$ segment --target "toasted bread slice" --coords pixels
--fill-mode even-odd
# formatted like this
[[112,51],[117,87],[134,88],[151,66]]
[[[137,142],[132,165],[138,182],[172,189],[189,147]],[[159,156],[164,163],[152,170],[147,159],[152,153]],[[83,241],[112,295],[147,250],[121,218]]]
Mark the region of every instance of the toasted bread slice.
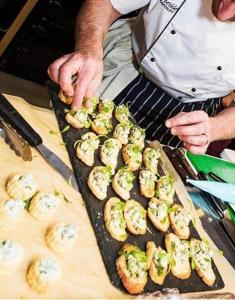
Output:
[[205,284],[209,285],[207,286],[211,286],[214,284],[215,280],[215,276],[214,272],[212,268],[212,263],[211,259],[212,255],[212,252],[209,247],[205,242],[192,238],[190,241],[190,246],[192,258],[193,263],[194,261],[196,271],[200,277],[201,277]]
[[175,191],[173,178],[170,176],[161,176],[156,183],[156,196],[160,199],[167,202],[168,205],[172,205],[174,201],[174,197]]
[[143,159],[146,169],[150,170],[151,171],[155,174],[159,173],[158,172],[158,166],[159,160],[161,156],[160,152],[156,149],[148,147],[144,150],[143,155]]
[[135,177],[134,174],[125,167],[119,169],[117,173],[115,175],[112,182],[112,186],[114,190],[122,199],[127,200],[130,198],[130,192],[133,187],[133,181]]
[[119,199],[115,197],[111,197],[106,203],[104,209],[104,217],[106,228],[110,234],[113,238],[119,241],[125,241],[127,238],[126,227],[126,223],[124,219],[124,214],[125,202],[124,202]]
[[137,294],[142,292],[147,282],[147,273],[146,262],[147,260],[145,252],[141,251],[137,246],[126,244],[123,247],[120,255],[116,261],[116,263],[118,274],[121,279],[123,284],[127,291],[131,294]]
[[59,97],[62,102],[69,105],[72,104],[73,98],[73,96],[68,96],[65,92],[64,93],[61,89],[58,94]]
[[76,146],[76,154],[78,158],[82,161],[88,166],[92,166],[94,162],[94,156],[95,150],[97,150],[99,146],[99,139],[97,135],[91,132],[89,132],[81,136],[81,140],[79,141],[78,142]]
[[83,100],[83,105],[87,110],[89,114],[91,114],[95,111],[97,106],[99,102],[99,98],[98,97],[94,97],[90,98],[89,97],[85,97]]
[[66,114],[65,118],[68,123],[72,126],[79,129],[84,128],[88,128],[92,125],[91,124],[90,120],[88,116],[88,112],[86,108],[82,107],[75,111],[72,111],[72,110]]
[[97,166],[93,168],[89,175],[88,180],[88,185],[93,194],[100,200],[104,200],[107,196],[107,189],[110,181],[111,175],[111,168],[107,166]]
[[129,120],[130,113],[128,107],[124,104],[120,104],[122,105],[117,106],[115,109],[114,113],[115,117],[120,123],[126,122],[130,121]]
[[125,206],[124,213],[124,218],[126,222],[127,226],[127,228],[132,234],[139,235],[144,235],[146,232],[147,227],[146,218],[146,211],[140,203],[132,199],[127,201]]
[[131,130],[129,138],[129,141],[133,144],[137,145],[142,149],[144,148],[145,136],[145,129],[142,128],[138,126],[134,125]]
[[113,133],[113,137],[117,139],[124,145],[128,144],[128,139],[130,131],[133,125],[131,122],[125,122],[118,124],[115,128]]
[[110,138],[105,141],[100,150],[100,158],[102,162],[106,165],[110,165],[111,166],[114,171],[118,163],[117,162],[118,154],[122,146],[121,142],[119,140],[112,138]]
[[155,192],[155,187],[156,177],[152,171],[148,170],[141,170],[139,174],[140,190],[141,195],[142,195],[147,198],[151,198],[154,196]]
[[128,169],[132,171],[134,171],[138,170],[141,164],[142,160],[141,148],[137,145],[133,144],[128,144],[124,146],[122,150],[123,159],[126,165],[128,165]]
[[188,243],[185,241],[179,239],[175,234],[171,233],[165,235],[165,243],[167,251],[171,256],[171,271],[174,276],[181,279],[186,279],[190,277],[191,273],[191,271],[189,259],[189,252]]
[[191,219],[191,217],[190,213],[185,210],[182,206],[178,204],[174,204],[170,210],[169,216],[172,228],[175,234],[181,239],[188,239],[190,234],[189,224]]
[[154,197],[155,198],[152,198],[148,204],[148,210],[147,208],[148,216],[149,218],[154,226],[154,227],[163,232],[165,232],[169,229],[170,223],[168,213],[168,207],[166,203]]
[[166,275],[169,273],[170,269],[170,258],[168,253],[159,246],[157,248],[154,243],[155,242],[148,241],[147,244],[147,252],[146,250],[147,256],[147,269],[149,270],[149,274],[153,282],[157,284],[162,285],[164,282]]
[[113,101],[109,99],[105,99],[101,100],[98,106],[99,113],[104,114],[109,118],[113,117],[112,116],[112,115],[115,105]]
[[92,123],[92,130],[96,133],[100,135],[106,135],[113,129],[111,121],[106,115],[102,114],[98,114],[95,118]]

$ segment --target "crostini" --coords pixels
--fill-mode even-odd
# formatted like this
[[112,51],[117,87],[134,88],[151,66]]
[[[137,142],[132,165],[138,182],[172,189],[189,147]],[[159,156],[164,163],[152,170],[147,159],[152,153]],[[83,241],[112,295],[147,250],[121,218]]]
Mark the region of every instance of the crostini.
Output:
[[181,279],[186,279],[190,277],[191,273],[189,258],[190,257],[189,244],[187,241],[181,240],[174,234],[170,233],[165,235],[165,244],[167,251],[171,256],[171,271],[174,276]]
[[112,115],[115,105],[113,101],[109,99],[105,99],[101,100],[98,106],[99,113],[106,115],[109,119],[110,117],[111,119]]
[[120,123],[127,122],[129,121],[130,113],[128,107],[124,104],[120,104],[122,105],[117,106],[115,109],[114,113],[115,117]]
[[145,136],[145,129],[142,128],[136,125],[134,125],[131,130],[129,138],[129,140],[132,144],[136,144],[137,145],[142,149],[144,148]]
[[73,98],[73,96],[71,96],[67,95],[64,91],[60,90],[58,94],[59,97],[62,102],[68,105],[72,104]]
[[140,191],[141,195],[147,198],[151,198],[154,196],[155,192],[155,183],[157,178],[153,172],[149,170],[141,170],[139,174]]
[[127,201],[125,206],[124,213],[124,218],[126,222],[127,228],[132,234],[139,235],[144,235],[146,232],[147,227],[146,218],[146,211],[140,203],[132,199]]
[[83,107],[85,107],[86,108],[89,114],[91,114],[95,111],[97,106],[99,102],[99,98],[98,97],[94,97],[88,98],[90,97],[85,97],[83,100],[83,105],[82,103]]
[[191,214],[187,211],[180,205],[179,204],[175,204],[170,208],[169,209],[169,216],[172,228],[175,234],[181,239],[188,239],[190,234],[189,224],[191,220]]
[[71,110],[67,113],[66,114],[65,118],[68,123],[75,128],[81,129],[82,128],[88,128],[91,126],[91,122],[89,118],[87,109],[83,107],[82,107],[75,111]]
[[130,131],[133,125],[131,122],[125,122],[118,124],[115,128],[113,133],[113,137],[117,139],[124,145],[128,144],[128,139]]
[[99,138],[95,133],[89,132],[82,135],[80,140],[76,143],[76,154],[78,158],[88,166],[92,166],[94,163],[94,156],[95,150],[97,150],[99,146]]
[[193,269],[195,268],[197,273],[208,286],[212,286],[214,284],[215,280],[215,275],[212,266],[212,260],[213,252],[210,248],[208,244],[206,242],[202,241],[192,238],[190,241],[190,247],[192,259],[192,263],[191,264]]
[[146,169],[147,169],[151,171],[155,174],[158,174],[158,166],[159,160],[161,156],[159,150],[152,148],[148,147],[144,150],[143,155],[143,159]]
[[139,169],[142,162],[142,160],[141,147],[137,145],[133,144],[128,144],[123,147],[122,152],[123,159],[125,163],[125,165],[127,165],[129,170],[134,171],[138,170]]
[[93,168],[89,175],[88,180],[88,185],[93,194],[100,200],[104,200],[107,196],[107,190],[110,182],[112,170],[111,167],[107,166],[97,166]]
[[123,284],[127,291],[131,294],[137,294],[142,292],[147,282],[147,261],[146,252],[142,251],[136,246],[128,244],[125,244],[119,254],[120,255],[116,261],[116,263],[118,274],[121,279]]
[[159,178],[156,183],[156,196],[162,200],[167,202],[168,205],[172,205],[174,201],[174,196],[175,192],[174,181],[172,177],[170,176],[163,176]]
[[104,215],[105,225],[107,230],[113,238],[119,241],[125,241],[127,238],[126,227],[126,223],[124,219],[124,214],[125,202],[124,202],[119,199],[115,197],[111,197],[106,203],[104,209]]
[[97,114],[95,118],[92,123],[92,130],[96,133],[100,135],[107,135],[113,128],[111,120],[104,114]]
[[100,158],[103,163],[112,167],[113,171],[114,171],[117,165],[117,161],[119,152],[122,146],[121,142],[119,140],[112,138],[108,138],[101,147],[100,150]]
[[129,170],[125,167],[120,168],[118,171],[115,175],[112,181],[112,186],[114,190],[122,199],[127,200],[130,198],[130,192],[133,187],[133,181],[135,178],[134,173]]
[[163,232],[165,232],[169,229],[170,223],[168,213],[168,207],[166,203],[154,197],[149,201],[148,206],[147,213],[148,211],[148,216],[155,228]]
[[157,284],[162,285],[164,282],[166,275],[169,273],[170,269],[170,257],[169,253],[168,253],[159,246],[157,248],[154,243],[155,242],[149,241],[148,240],[146,248],[147,260],[147,269],[149,270],[149,274],[153,282]]

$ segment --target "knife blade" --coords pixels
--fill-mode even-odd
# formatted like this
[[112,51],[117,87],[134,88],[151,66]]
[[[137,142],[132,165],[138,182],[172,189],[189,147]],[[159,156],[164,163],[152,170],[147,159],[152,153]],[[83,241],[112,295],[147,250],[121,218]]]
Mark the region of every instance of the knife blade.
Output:
[[15,130],[16,130],[19,135],[31,146],[37,149],[39,152],[48,163],[51,166],[59,173],[60,173],[67,182],[77,191],[79,191],[78,185],[72,169],[67,166],[59,157],[45,146],[41,137],[31,126],[19,113],[0,92],[0,117]]

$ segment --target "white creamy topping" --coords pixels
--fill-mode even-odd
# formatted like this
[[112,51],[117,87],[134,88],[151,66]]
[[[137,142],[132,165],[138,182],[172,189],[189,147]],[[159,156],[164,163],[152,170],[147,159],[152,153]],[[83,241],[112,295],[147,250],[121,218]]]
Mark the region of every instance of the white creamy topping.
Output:
[[39,200],[39,207],[42,212],[51,212],[55,211],[60,203],[61,199],[51,194],[44,194],[46,195],[42,195]]
[[67,241],[76,240],[78,235],[78,229],[75,225],[71,224],[60,224],[57,228],[56,230],[56,234],[59,239]]
[[32,190],[37,189],[37,185],[38,186],[34,179],[34,177],[30,174],[25,174],[27,175],[22,175],[19,179],[20,184],[21,184],[24,189],[28,189]]
[[83,124],[84,123],[87,121],[88,116],[87,111],[80,109],[81,110],[77,110],[74,115],[74,118]]
[[150,188],[154,189],[155,185],[156,177],[153,172],[152,172],[148,170],[142,170],[140,173],[140,184],[146,186],[150,187]]
[[61,269],[57,262],[54,259],[50,258],[42,258],[39,265],[38,270],[40,274],[41,279],[50,283],[56,282],[60,277],[61,275]]
[[188,212],[183,209],[178,209],[175,213],[175,222],[179,227],[184,228],[186,226],[188,226],[191,220],[191,216]]
[[99,167],[101,168],[96,168],[93,174],[93,179],[94,177],[93,183],[100,191],[105,192],[107,191],[107,186],[109,185],[110,177],[110,173],[107,169],[106,167]]
[[128,125],[124,124],[118,124],[116,127],[115,132],[116,130],[116,134],[124,139],[127,139],[130,132],[130,129]]
[[211,266],[211,259],[213,255],[213,252],[206,243],[201,241],[197,241],[195,247],[194,254],[196,259],[201,266],[204,271],[208,270]]
[[11,199],[4,201],[4,208],[6,213],[10,218],[15,219],[19,218],[23,212],[24,208],[24,202],[20,200]]
[[16,259],[22,255],[23,251],[22,247],[17,243],[13,241],[9,240],[3,240],[5,241],[0,241],[0,262],[4,262],[8,261],[10,262]]
[[168,209],[167,205],[163,202],[159,203],[158,204],[152,201],[149,202],[149,207],[150,207],[153,214],[160,220],[164,219],[166,217]]
[[173,255],[175,259],[175,262],[179,262],[184,263],[187,261],[188,261],[189,255],[189,247],[187,242],[185,241],[180,240],[176,240],[172,243],[173,251]]
[[130,219],[132,223],[132,224],[135,228],[144,229],[146,226],[146,221],[144,217],[143,218],[142,208],[139,206],[131,206],[126,213],[127,215]]

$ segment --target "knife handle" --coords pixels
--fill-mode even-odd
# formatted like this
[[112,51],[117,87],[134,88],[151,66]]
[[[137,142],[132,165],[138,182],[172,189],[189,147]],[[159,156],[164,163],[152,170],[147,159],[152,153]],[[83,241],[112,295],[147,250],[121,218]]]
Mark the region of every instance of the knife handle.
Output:
[[42,139],[39,135],[27,122],[18,112],[9,102],[0,92],[0,116],[4,121],[10,125],[27,141],[30,146],[35,147],[42,143]]

